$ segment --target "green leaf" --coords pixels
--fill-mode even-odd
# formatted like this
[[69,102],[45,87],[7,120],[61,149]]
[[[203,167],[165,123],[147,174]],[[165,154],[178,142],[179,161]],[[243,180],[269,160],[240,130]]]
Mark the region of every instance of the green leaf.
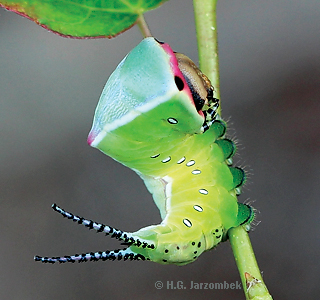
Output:
[[32,20],[41,26],[62,36],[77,38],[89,38],[106,37],[111,38],[128,29],[135,24],[139,16],[147,11],[155,8],[167,0],[0,0],[0,6],[24,16]]

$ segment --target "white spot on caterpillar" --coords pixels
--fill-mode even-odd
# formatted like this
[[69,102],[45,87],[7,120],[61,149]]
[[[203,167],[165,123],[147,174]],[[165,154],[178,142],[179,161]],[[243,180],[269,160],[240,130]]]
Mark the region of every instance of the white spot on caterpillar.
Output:
[[193,170],[191,173],[195,175],[199,174],[202,172],[199,170]]
[[180,164],[186,160],[186,159],[187,158],[183,157],[176,163],[179,164]]
[[161,161],[164,163],[166,163],[170,161],[171,159],[170,155],[169,157],[168,157]]
[[202,207],[198,205],[194,205],[193,207],[196,211],[201,212],[203,211],[203,208]]
[[191,227],[192,225],[193,224],[189,221],[191,220],[185,219],[183,219],[183,223],[188,227]]
[[194,165],[195,163],[195,161],[193,160],[191,160],[185,165],[189,167]]
[[202,194],[207,195],[208,193],[209,192],[205,189],[199,189],[199,192]]
[[160,156],[160,154],[156,154],[156,155],[151,156],[151,158],[156,158]]
[[179,122],[174,118],[168,118],[167,121],[171,124],[176,124]]

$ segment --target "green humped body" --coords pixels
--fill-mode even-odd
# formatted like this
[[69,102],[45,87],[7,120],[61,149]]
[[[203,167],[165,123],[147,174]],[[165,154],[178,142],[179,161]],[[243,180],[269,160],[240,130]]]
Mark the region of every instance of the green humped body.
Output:
[[96,110],[92,128],[88,137],[88,143],[136,172],[144,181],[160,211],[162,223],[142,228],[136,232],[127,232],[80,217],[64,210],[54,204],[53,209],[74,222],[103,233],[119,240],[126,246],[122,249],[94,252],[52,258],[36,256],[35,259],[45,263],[106,260],[148,260],[164,264],[184,265],[194,261],[203,252],[211,249],[227,238],[229,229],[242,224],[248,225],[254,218],[253,210],[247,205],[238,203],[237,196],[240,187],[245,179],[244,172],[239,168],[231,167],[231,158],[235,151],[233,142],[224,138],[226,126],[217,113],[219,100],[213,97],[214,91],[209,80],[195,65],[189,58],[179,53],[174,53],[168,44],[160,43],[151,37],[145,39],[126,56],[111,75],[103,91]]
[[[143,41],[128,55],[115,72],[122,79],[120,90],[132,95],[137,91],[154,95],[150,97],[139,96],[140,102],[128,107],[126,100],[118,100],[115,109],[112,97],[115,93],[109,89],[110,85],[106,85],[107,92],[103,93],[96,111],[94,123],[91,133],[94,137],[89,143],[111,157],[137,172],[144,181],[161,213],[162,221],[159,225],[146,227],[131,235],[135,238],[155,245],[155,249],[142,248],[131,245],[131,250],[142,255],[147,259],[161,263],[185,264],[194,261],[202,252],[212,248],[225,238],[228,230],[232,227],[239,225],[238,212],[239,208],[236,193],[239,177],[235,179],[226,161],[233,153],[227,152],[233,147],[227,139],[225,143],[216,143],[225,133],[225,124],[221,121],[214,122],[206,132],[200,132],[204,119],[197,111],[190,98],[190,93],[178,89],[174,80],[174,76],[181,76],[173,65],[171,53],[166,52],[158,42],[150,38]],[[109,111],[110,104],[113,111],[121,110],[124,105],[127,112],[123,115],[114,119],[106,116],[104,111]],[[152,81],[151,87],[147,82]],[[131,67],[134,62],[136,67]]]

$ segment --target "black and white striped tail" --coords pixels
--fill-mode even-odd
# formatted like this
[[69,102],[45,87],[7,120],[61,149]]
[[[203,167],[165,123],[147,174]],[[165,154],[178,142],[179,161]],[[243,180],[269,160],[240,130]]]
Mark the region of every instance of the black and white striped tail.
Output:
[[133,237],[132,233],[125,232],[121,230],[114,228],[110,226],[95,222],[91,220],[88,220],[82,217],[77,216],[71,213],[64,210],[55,204],[53,204],[52,207],[55,211],[61,214],[62,216],[67,218],[90,229],[93,229],[98,232],[102,232],[110,236],[124,242],[124,244],[129,245],[133,245],[138,247],[154,249],[156,247],[152,244],[150,244],[145,241],[142,241],[138,238]]
[[62,263],[70,262],[72,263],[79,262],[96,261],[100,260],[104,261],[109,260],[136,260],[149,260],[149,258],[145,258],[145,256],[132,252],[128,247],[127,249],[110,251],[90,252],[92,253],[77,254],[69,256],[55,257],[45,257],[35,256],[33,260],[38,261],[45,263],[49,263],[53,264],[57,262]]
[[[77,261],[80,262],[104,260],[148,260],[150,259],[138,253],[133,252],[130,247],[120,250],[102,251],[71,255],[72,256],[52,257],[47,257],[35,256],[33,260],[38,261],[45,263],[54,263],[58,262],[60,263],[71,262],[73,263]],[[64,210],[55,204],[53,204],[52,208],[63,216],[73,221],[83,225],[90,229],[93,229],[98,232],[103,232],[103,233],[124,242],[122,244],[129,246],[134,246],[144,248],[155,249],[155,245],[147,242],[147,241],[139,239],[138,237],[134,237],[132,233],[123,232],[122,230],[116,229],[112,227],[89,220],[82,218]]]

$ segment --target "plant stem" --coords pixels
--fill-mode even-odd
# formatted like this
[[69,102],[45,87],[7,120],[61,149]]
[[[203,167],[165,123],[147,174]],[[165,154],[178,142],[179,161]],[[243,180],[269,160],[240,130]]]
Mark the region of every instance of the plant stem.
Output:
[[256,260],[248,234],[243,225],[229,230],[229,238],[236,262],[240,275],[243,287],[245,293],[246,299],[255,299],[263,300],[267,300],[272,299],[264,283]]
[[[214,88],[215,92],[214,96],[220,100],[219,68],[218,51],[218,46],[216,14],[216,10],[217,0],[193,0],[195,16],[195,22],[196,26],[197,38],[199,57],[199,66],[201,71],[210,79],[211,83]],[[220,115],[221,111],[219,106],[218,112]]]
[[152,37],[151,31],[150,30],[144,18],[143,14],[141,14],[138,18],[136,23],[137,23],[138,26],[144,38],[148,37]]
[[[217,31],[216,12],[217,0],[193,0],[195,15],[195,19],[199,56],[199,66],[203,73],[207,75],[211,82],[215,90],[215,97],[220,99],[219,71]],[[246,299],[255,300],[270,300],[272,299],[262,279],[255,257],[248,234],[243,226],[239,226],[229,230],[229,238],[240,275]],[[221,115],[220,106],[219,108],[218,114]]]

